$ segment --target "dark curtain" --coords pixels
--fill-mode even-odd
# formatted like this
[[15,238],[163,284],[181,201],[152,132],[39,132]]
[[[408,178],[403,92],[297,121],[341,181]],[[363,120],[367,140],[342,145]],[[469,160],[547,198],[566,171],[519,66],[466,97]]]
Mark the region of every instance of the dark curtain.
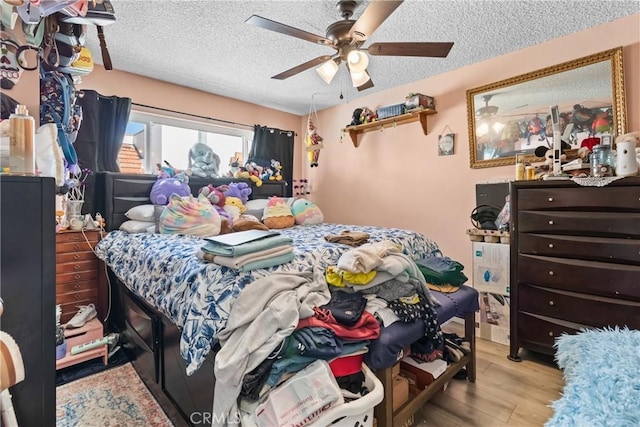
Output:
[[75,102],[82,106],[83,118],[74,146],[76,150],[81,168],[89,168],[93,173],[86,182],[85,195],[85,202],[83,206],[83,213],[95,214],[96,210],[95,177],[96,173],[102,171],[119,172],[118,157],[122,144],[131,109],[131,99],[112,96],[104,96],[93,90],[83,90],[84,95]]
[[251,149],[248,158],[248,162],[254,162],[261,166],[270,166],[272,159],[279,161],[282,167],[281,173],[287,185],[286,190],[286,196],[291,198],[292,192],[292,185],[294,150],[294,132],[254,125],[254,137]]

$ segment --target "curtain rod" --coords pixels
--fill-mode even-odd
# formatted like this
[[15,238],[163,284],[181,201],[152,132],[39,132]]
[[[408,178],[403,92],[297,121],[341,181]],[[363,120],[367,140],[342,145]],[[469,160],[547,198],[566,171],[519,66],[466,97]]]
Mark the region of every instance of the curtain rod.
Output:
[[169,109],[158,107],[132,102],[132,105],[156,110],[178,114],[184,115],[197,118],[210,120],[223,123],[239,126],[247,127],[253,129],[255,126],[236,122],[199,115]]

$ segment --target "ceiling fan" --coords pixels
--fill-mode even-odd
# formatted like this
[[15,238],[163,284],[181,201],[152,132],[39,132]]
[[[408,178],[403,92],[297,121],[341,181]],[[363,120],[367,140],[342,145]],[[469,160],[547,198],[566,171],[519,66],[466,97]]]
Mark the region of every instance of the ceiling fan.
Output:
[[362,46],[379,26],[402,4],[402,0],[391,1],[387,0],[372,0],[357,20],[350,19],[360,2],[355,0],[342,0],[337,2],[337,8],[343,19],[330,24],[326,30],[326,37],[321,36],[256,15],[253,15],[244,22],[255,26],[333,48],[336,52],[332,55],[323,55],[271,77],[275,79],[283,80],[316,66],[318,74],[329,84],[339,69],[339,64],[344,61],[350,73],[353,85],[359,91],[374,87],[373,82],[367,71],[369,59],[366,53],[370,55],[391,56],[446,57],[453,46],[453,42],[407,42],[373,43],[366,47]]

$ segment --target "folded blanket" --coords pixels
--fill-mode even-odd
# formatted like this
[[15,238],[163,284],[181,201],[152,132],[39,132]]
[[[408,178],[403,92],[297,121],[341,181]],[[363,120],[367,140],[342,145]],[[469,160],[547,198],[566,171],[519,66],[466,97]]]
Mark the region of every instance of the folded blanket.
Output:
[[295,258],[294,252],[290,252],[279,256],[273,257],[267,259],[250,262],[241,267],[236,271],[244,272],[276,266],[290,262]]
[[275,236],[249,242],[234,246],[209,241],[200,248],[203,252],[216,255],[233,257],[259,251],[266,249],[284,245],[291,245],[293,241],[291,238],[280,235],[275,235]]
[[198,257],[203,260],[234,269],[239,269],[252,262],[264,260],[272,258],[292,252],[293,250],[292,245],[283,245],[243,255],[232,257],[221,256],[203,252],[204,251],[198,251]]

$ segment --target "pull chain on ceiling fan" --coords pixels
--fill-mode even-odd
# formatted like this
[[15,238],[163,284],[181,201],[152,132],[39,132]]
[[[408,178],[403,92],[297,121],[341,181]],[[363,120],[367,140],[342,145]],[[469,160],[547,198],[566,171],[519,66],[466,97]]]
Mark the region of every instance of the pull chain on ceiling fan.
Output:
[[353,86],[359,91],[374,87],[373,82],[367,70],[369,63],[368,55],[383,56],[446,57],[453,46],[453,42],[407,42],[373,43],[367,47],[362,46],[381,24],[402,4],[403,0],[372,0],[357,20],[350,19],[360,2],[351,0],[347,1],[342,0],[337,2],[337,7],[343,20],[337,21],[328,26],[324,37],[259,16],[253,15],[247,19],[246,23],[262,28],[333,48],[336,52],[332,55],[323,55],[271,77],[275,79],[283,80],[314,67],[323,80],[329,84],[337,72],[341,63],[345,62],[350,74]]

